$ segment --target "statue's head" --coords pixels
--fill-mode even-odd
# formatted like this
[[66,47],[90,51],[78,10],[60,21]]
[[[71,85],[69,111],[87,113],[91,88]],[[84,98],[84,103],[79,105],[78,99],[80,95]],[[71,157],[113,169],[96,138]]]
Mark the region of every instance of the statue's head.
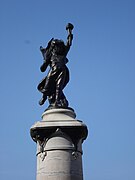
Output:
[[65,46],[64,41],[56,39],[53,39],[51,42],[51,46],[54,46],[52,47],[57,46],[63,46],[64,47]]

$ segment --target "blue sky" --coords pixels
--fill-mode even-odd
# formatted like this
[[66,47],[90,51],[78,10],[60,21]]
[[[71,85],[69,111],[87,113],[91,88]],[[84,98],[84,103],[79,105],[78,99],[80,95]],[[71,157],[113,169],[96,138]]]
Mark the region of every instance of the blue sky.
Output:
[[45,76],[40,72],[39,68],[42,63],[42,57],[39,48],[40,45],[45,46],[52,37],[66,40],[67,33],[65,27],[68,22],[72,22],[75,27],[73,32],[74,36],[73,44],[68,56],[69,61],[68,66],[70,70],[70,81],[64,91],[71,107],[74,108],[77,115],[77,119],[81,119],[88,127],[89,131],[89,135],[83,146],[83,171],[85,180],[128,180],[135,180],[135,0],[101,0],[69,1],[60,0],[56,1],[38,0],[39,1],[31,0],[0,0],[0,80],[1,84],[0,103],[0,120],[1,124],[0,137],[1,146],[0,151],[0,179],[3,180],[33,180],[36,176],[36,144],[30,139],[29,130],[35,121],[41,120],[41,115],[47,106],[47,103],[42,107],[38,106],[38,101],[42,95],[36,89],[38,83]]

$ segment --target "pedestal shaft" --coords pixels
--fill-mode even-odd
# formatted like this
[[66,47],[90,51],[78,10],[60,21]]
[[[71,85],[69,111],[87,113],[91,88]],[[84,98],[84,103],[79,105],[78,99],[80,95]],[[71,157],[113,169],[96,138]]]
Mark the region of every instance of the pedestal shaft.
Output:
[[66,109],[56,109],[54,110],[49,110],[44,113],[42,117],[42,121],[40,121],[34,124],[31,128],[31,136],[33,140],[37,143],[37,180],[83,180],[82,159],[82,146],[83,140],[85,140],[87,136],[87,129],[86,125],[81,122],[83,121],[79,121],[75,119],[75,114],[72,110]]
[[82,157],[81,152],[76,152],[75,149],[74,145],[71,139],[59,130],[60,132],[53,133],[55,134],[49,139],[46,141],[42,148],[38,142],[37,145],[37,180],[81,180],[83,179],[82,166]]

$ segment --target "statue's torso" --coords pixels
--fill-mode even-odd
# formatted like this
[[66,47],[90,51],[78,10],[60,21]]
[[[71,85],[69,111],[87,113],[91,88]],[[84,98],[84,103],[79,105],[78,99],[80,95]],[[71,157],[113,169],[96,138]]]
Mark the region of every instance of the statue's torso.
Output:
[[50,62],[50,66],[53,67],[55,67],[55,69],[57,68],[60,69],[58,68],[63,68],[68,61],[66,57],[66,47],[64,46],[60,46],[58,45],[54,47],[51,52]]

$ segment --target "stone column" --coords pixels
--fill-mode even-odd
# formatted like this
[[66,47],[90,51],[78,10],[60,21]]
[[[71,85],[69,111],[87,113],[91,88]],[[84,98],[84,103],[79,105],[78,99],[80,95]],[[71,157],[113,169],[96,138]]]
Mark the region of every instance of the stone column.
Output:
[[82,144],[83,140],[85,140],[87,136],[87,128],[85,124],[81,121],[75,119],[76,116],[73,110],[67,109],[51,109],[46,111],[45,111],[42,116],[42,120],[37,122],[31,127],[30,131],[32,139],[37,143],[37,180],[83,180],[82,159]]

